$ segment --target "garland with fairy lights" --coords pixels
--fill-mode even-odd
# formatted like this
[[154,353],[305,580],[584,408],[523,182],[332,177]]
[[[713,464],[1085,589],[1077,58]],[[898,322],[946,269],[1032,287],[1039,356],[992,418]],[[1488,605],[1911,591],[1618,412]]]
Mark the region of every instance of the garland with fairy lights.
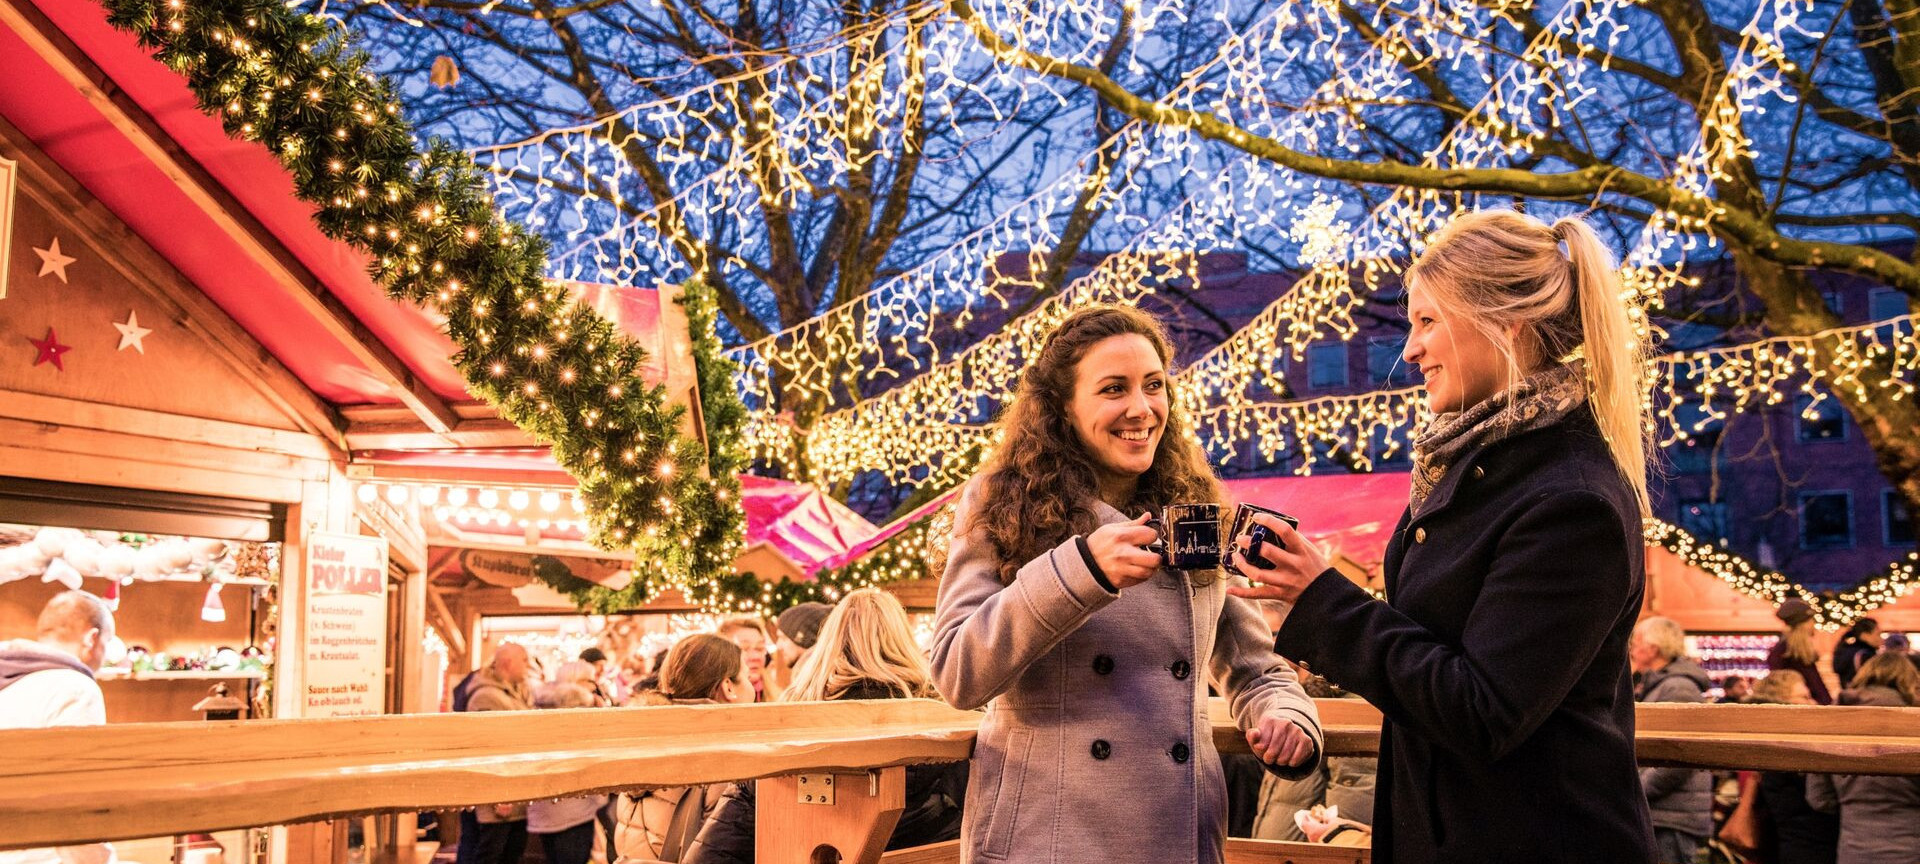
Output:
[[1789,597],[1798,597],[1814,608],[1816,621],[1822,629],[1833,630],[1848,626],[1871,611],[1894,601],[1920,585],[1920,552],[1909,553],[1905,559],[1891,562],[1884,572],[1863,579],[1853,587],[1839,592],[1816,592],[1775,571],[1755,565],[1743,557],[1717,544],[1698,539],[1679,527],[1659,520],[1648,520],[1645,529],[1646,540],[1670,551],[1686,563],[1720,579],[1738,591],[1776,606]]
[[[718,465],[738,449],[731,433],[710,432],[713,454],[678,432],[683,408],[670,403],[663,389],[640,384],[645,350],[545,276],[546,241],[500,218],[470,158],[437,140],[418,147],[390,82],[368,71],[369,57],[321,18],[296,11],[280,0],[103,0],[111,25],[135,35],[154,57],[185,78],[201,109],[220,118],[229,136],[260,143],[274,153],[293,179],[299,197],[318,208],[315,218],[324,235],[369,253],[372,274],[391,295],[445,316],[447,332],[459,349],[453,359],[471,389],[531,436],[550,444],[555,458],[577,481],[591,527],[589,540],[604,548],[632,547],[650,572],[644,581],[701,585],[729,564],[741,524],[733,472]],[[709,419],[727,412],[705,405]],[[702,393],[731,390],[709,384]]]
[[681,588],[688,601],[709,609],[730,610],[741,607],[741,598],[757,596],[754,577],[733,572],[745,520],[740,503],[739,472],[746,468],[747,458],[741,431],[747,420],[747,410],[732,386],[733,364],[725,355],[716,331],[717,303],[712,289],[697,281],[684,285],[680,302],[685,308],[707,442],[704,462],[711,474],[711,495],[685,502],[697,530],[681,538],[691,578],[683,580],[664,579],[642,559],[636,559],[634,578],[625,588],[614,590],[575,577],[563,566],[541,566],[538,557],[532,575],[570,598],[581,610],[608,613],[637,608],[669,588]]

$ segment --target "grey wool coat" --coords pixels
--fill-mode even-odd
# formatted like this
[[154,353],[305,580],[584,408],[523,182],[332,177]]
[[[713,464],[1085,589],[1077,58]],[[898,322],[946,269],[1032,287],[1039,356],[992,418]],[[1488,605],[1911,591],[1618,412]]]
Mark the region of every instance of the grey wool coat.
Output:
[[[1270,715],[1292,720],[1308,731],[1316,744],[1312,763],[1284,772],[1299,777],[1317,769],[1322,739],[1317,711],[1290,667],[1272,651],[1270,635],[1252,605],[1226,594],[1224,578],[1197,589],[1179,571],[1163,570],[1147,582],[1114,594],[1101,587],[1071,538],[1022,566],[1012,584],[1003,586],[997,576],[999,562],[984,532],[967,533],[977,483],[963,494],[938,595],[932,665],[938,690],[956,708],[987,708],[972,758],[961,833],[965,862],[1135,862],[1216,864],[1222,860],[1226,819],[1226,784],[1210,734],[1207,681],[1227,697],[1242,730]],[[1118,510],[1098,501],[1091,506],[1102,525],[1127,520]]]

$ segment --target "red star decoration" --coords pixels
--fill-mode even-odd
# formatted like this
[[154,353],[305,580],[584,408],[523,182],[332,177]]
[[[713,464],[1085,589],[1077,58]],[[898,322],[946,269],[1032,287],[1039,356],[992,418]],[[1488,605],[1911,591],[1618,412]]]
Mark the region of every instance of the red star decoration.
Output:
[[46,337],[42,340],[33,340],[29,338],[29,342],[35,346],[38,352],[33,365],[49,362],[59,371],[64,371],[61,358],[64,353],[71,350],[71,347],[59,343],[53,328],[49,327]]

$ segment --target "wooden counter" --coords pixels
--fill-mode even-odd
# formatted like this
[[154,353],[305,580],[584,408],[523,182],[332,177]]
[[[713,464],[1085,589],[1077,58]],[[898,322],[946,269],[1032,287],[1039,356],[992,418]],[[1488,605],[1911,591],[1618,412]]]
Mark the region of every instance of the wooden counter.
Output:
[[[632,787],[671,786],[830,770],[849,771],[967,758],[981,715],[923,699],[876,702],[706,706],[207,723],[138,724],[81,729],[0,731],[0,820],[8,825],[0,849],[298,822],[353,813],[442,809]],[[1649,705],[1639,708],[1640,751],[1647,762],[1843,773],[1920,774],[1920,709],[1707,705]],[[1357,700],[1322,700],[1320,709],[1331,755],[1368,755],[1377,752],[1379,714]],[[1216,701],[1214,738],[1222,750],[1245,752],[1245,741]]]

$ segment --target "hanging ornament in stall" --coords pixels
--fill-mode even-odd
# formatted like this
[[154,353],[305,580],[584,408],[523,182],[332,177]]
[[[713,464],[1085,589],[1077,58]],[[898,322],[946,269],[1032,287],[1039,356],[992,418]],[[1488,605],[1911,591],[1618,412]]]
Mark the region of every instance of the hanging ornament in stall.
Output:
[[221,597],[222,584],[216,582],[210,585],[200,612],[200,619],[205,622],[215,623],[224,622],[227,616]]

